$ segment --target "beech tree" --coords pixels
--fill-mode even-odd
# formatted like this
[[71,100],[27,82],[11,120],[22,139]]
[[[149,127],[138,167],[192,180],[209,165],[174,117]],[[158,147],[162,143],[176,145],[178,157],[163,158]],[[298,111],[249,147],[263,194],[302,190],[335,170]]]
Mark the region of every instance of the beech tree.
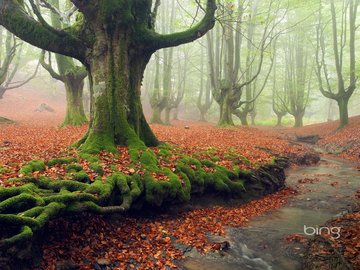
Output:
[[[275,32],[276,28],[284,17],[278,18],[272,15],[280,13],[280,6],[271,1],[264,3],[266,9],[265,16],[259,18],[258,6],[261,2],[255,1],[245,6],[244,1],[238,1],[236,7],[232,2],[227,2],[222,8],[223,16],[221,26],[222,34],[218,26],[217,32],[213,31],[207,37],[211,84],[212,85],[214,100],[220,105],[220,117],[218,125],[234,125],[232,115],[234,114],[243,120],[253,108],[250,105],[254,102],[261,92],[262,86],[258,93],[252,96],[254,89],[252,85],[264,68],[264,60],[269,53],[268,49],[279,33]],[[256,20],[260,21],[261,18],[261,23],[257,23],[262,26],[260,36],[255,43]],[[246,30],[247,35],[244,34],[243,19],[245,12],[249,17]],[[264,81],[261,85],[264,87],[271,71],[272,65],[271,63]],[[241,53],[243,49],[247,52],[246,57]],[[242,42],[245,36],[247,42]],[[240,109],[244,104],[246,108]],[[245,120],[242,124],[248,124]],[[216,40],[222,40],[222,42],[214,41]],[[244,99],[244,93],[247,93]]]
[[[49,54],[48,62],[45,61],[45,51],[43,51],[40,60],[42,67],[48,71],[53,78],[64,83],[66,92],[66,114],[62,126],[71,125],[80,125],[86,123],[87,119],[84,111],[83,98],[84,81],[87,76],[87,72],[85,67],[76,65],[74,59],[58,54],[55,55],[58,73],[53,68],[51,62],[51,54]],[[51,23],[52,27],[59,28],[67,27],[74,7],[68,0],[66,3],[67,11],[61,13],[60,9],[59,0],[52,0],[48,2],[42,1],[44,7],[51,11]],[[45,4],[50,3],[50,6]]]
[[158,146],[158,141],[145,119],[142,108],[140,97],[140,88],[145,68],[152,54],[160,49],[176,46],[193,41],[201,37],[215,25],[216,0],[208,0],[204,9],[204,15],[200,22],[185,31],[167,34],[160,34],[155,31],[155,23],[160,1],[144,0],[101,0],[87,1],[75,0],[71,1],[78,10],[77,18],[74,23],[63,29],[54,28],[47,23],[35,5],[31,5],[37,19],[32,18],[26,9],[23,1],[5,0],[0,0],[0,24],[23,40],[42,49],[77,59],[86,67],[91,77],[92,106],[89,130],[81,141],[83,151],[94,152],[101,150],[115,151],[115,145],[150,146]]
[[[331,15],[330,20],[332,41],[330,46],[326,46],[325,30],[328,24],[324,20],[322,12],[322,6],[320,6],[319,17],[319,23],[317,29],[316,59],[317,67],[316,71],[320,90],[324,96],[337,102],[339,110],[340,122],[339,129],[348,124],[348,104],[350,99],[356,88],[356,49],[355,51],[356,38],[355,34],[358,27],[356,24],[357,12],[360,0],[352,0],[344,1],[341,5],[341,12],[337,12],[334,0],[330,0],[330,9]],[[331,65],[335,66],[334,76],[332,76],[329,61],[332,61]],[[347,71],[345,65],[347,60],[349,64]],[[333,82],[332,78],[336,78],[336,82]],[[349,57],[346,54],[348,49]],[[340,18],[336,15],[340,13]]]
[[304,32],[298,29],[294,34],[289,35],[284,52],[285,58],[284,75],[285,73],[284,88],[287,98],[283,101],[283,105],[286,109],[288,113],[294,117],[295,121],[294,127],[303,127],[303,119],[306,108],[309,102],[311,85],[312,80],[313,68],[310,57],[311,57],[309,50],[305,47],[306,41],[306,37]]
[[13,89],[16,89],[26,84],[32,80],[36,75],[38,70],[39,64],[36,68],[32,75],[28,76],[29,77],[22,81],[13,82],[13,80],[19,70],[20,66],[20,57],[22,56],[23,48],[23,43],[18,41],[14,35],[0,27],[0,99],[2,99],[6,91]]

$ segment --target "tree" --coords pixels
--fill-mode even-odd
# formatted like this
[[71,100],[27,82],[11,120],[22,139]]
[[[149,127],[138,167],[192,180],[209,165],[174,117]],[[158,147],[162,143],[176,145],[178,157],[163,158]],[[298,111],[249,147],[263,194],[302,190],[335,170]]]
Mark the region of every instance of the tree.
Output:
[[200,121],[202,122],[206,122],[206,115],[209,110],[210,109],[214,99],[213,100],[210,78],[209,69],[209,65],[207,65],[207,69],[208,71],[207,76],[205,76],[205,72],[204,68],[205,64],[204,57],[203,46],[201,46],[200,75],[200,89],[197,101],[197,108],[199,109],[200,115]]
[[277,72],[276,53],[274,56],[274,61],[273,76],[272,81],[273,79],[272,92],[272,108],[277,117],[277,122],[276,126],[281,126],[282,124],[282,119],[287,113],[287,111],[286,106],[284,106],[282,101],[285,97],[284,91],[282,91],[278,88],[277,79],[277,75],[276,70]]
[[38,70],[39,64],[36,68],[32,75],[31,75],[26,79],[22,81],[18,82],[12,82],[19,69],[20,65],[20,57],[22,54],[23,48],[23,44],[16,39],[16,37],[9,32],[5,31],[0,26],[0,99],[2,99],[6,91],[13,89],[16,89],[26,84],[32,80],[36,75]]
[[[321,93],[327,98],[335,100],[338,104],[340,120],[339,129],[348,124],[348,104],[350,99],[356,88],[355,64],[356,60],[355,48],[356,40],[355,34],[357,29],[356,22],[359,0],[353,0],[343,1],[340,22],[339,24],[337,14],[335,3],[331,0],[330,5],[331,16],[330,20],[331,24],[332,50],[330,53],[325,41],[325,31],[327,23],[323,22],[324,18],[322,11],[322,5],[320,2],[319,17],[319,23],[317,29],[316,58],[317,69],[316,72]],[[327,61],[329,58],[333,60],[333,64],[335,67],[335,76],[331,76],[331,70]],[[345,62],[347,58],[349,62],[348,71],[345,71]],[[344,57],[347,48],[349,51],[349,57]],[[336,77],[336,82],[332,82],[332,77]],[[340,28],[340,33],[337,32]]]
[[216,8],[216,0],[208,0],[206,6],[204,15],[200,22],[189,29],[181,32],[168,34],[160,34],[155,31],[156,14],[161,1],[141,0],[99,0],[89,1],[71,0],[79,12],[75,23],[64,29],[57,29],[50,26],[44,19],[39,11],[32,5],[33,10],[38,20],[33,19],[28,13],[20,1],[0,0],[0,24],[22,39],[33,45],[48,51],[75,58],[85,65],[91,77],[92,107],[89,130],[81,141],[83,151],[93,152],[101,150],[115,151],[115,145],[142,146],[157,146],[158,141],[145,119],[140,101],[140,88],[145,68],[152,54],[160,49],[176,46],[193,41],[201,37],[214,26],[215,21],[214,16]]
[[[66,114],[62,126],[71,125],[80,125],[86,123],[87,119],[84,111],[83,100],[83,96],[84,80],[87,76],[87,72],[84,66],[77,66],[72,58],[57,54],[55,56],[58,72],[58,74],[53,68],[51,64],[51,54],[49,54],[49,62],[46,64],[45,57],[45,51],[43,51],[40,59],[41,64],[49,73],[53,78],[64,83],[66,92]],[[67,0],[66,4],[68,12],[60,12],[59,0],[49,0],[50,6],[45,4],[49,2],[42,2],[46,8],[50,9],[51,13],[51,26],[57,28],[67,27],[69,22],[69,12],[74,9],[72,5],[71,6]]]
[[[236,9],[234,4],[230,2],[226,3],[223,8],[222,35],[223,44],[214,41],[214,33],[208,34],[208,50],[211,82],[213,90],[213,94],[215,101],[220,105],[220,114],[219,125],[234,125],[232,115],[234,114],[242,120],[243,124],[247,124],[246,117],[252,109],[252,105],[264,88],[272,67],[271,63],[263,85],[257,95],[251,85],[259,76],[263,68],[264,58],[271,43],[279,34],[274,32],[276,27],[283,18],[281,18],[278,22],[273,14],[280,11],[280,5],[274,11],[274,1],[269,1],[266,5],[266,13],[265,18],[261,17],[257,11],[259,1],[251,2],[246,8],[243,1],[239,0]],[[259,39],[259,43],[255,44],[255,32],[256,20],[262,27],[262,31]],[[245,36],[242,27],[243,17],[244,13],[249,14],[249,22],[247,22],[247,36]],[[243,59],[241,52],[244,35],[248,41],[245,45],[245,49],[247,53],[245,64],[241,59]],[[243,92],[246,92],[246,96],[243,100]],[[243,105],[246,105],[244,109],[240,110]],[[219,31],[215,33],[219,37]]]
[[288,113],[294,116],[295,122],[294,127],[303,127],[303,117],[309,101],[313,70],[310,60],[311,55],[306,45],[306,39],[304,31],[302,29],[298,29],[289,35],[284,52],[285,58],[284,75],[285,73],[284,87],[285,95],[287,96],[282,105],[285,107]]

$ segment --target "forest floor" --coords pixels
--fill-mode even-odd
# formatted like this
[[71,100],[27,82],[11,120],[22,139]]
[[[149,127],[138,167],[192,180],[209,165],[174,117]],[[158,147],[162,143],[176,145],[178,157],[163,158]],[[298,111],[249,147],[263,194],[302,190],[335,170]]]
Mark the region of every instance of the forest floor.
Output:
[[[289,187],[276,193],[240,206],[209,206],[182,212],[172,215],[167,213],[145,216],[131,214],[109,217],[104,217],[85,214],[81,217],[56,219],[50,222],[48,230],[53,232],[43,247],[44,253],[41,269],[55,269],[56,265],[68,265],[74,263],[81,266],[81,269],[93,269],[94,265],[109,265],[113,269],[159,269],[176,268],[175,261],[183,257],[184,249],[195,248],[200,252],[217,251],[223,247],[217,243],[213,243],[207,238],[207,234],[224,235],[224,226],[243,226],[249,219],[279,207],[297,191]],[[336,153],[340,157],[359,161],[360,149],[360,117],[351,118],[350,124],[341,131],[337,131],[337,121],[309,126],[298,129],[289,128],[247,127],[219,128],[209,124],[177,121],[171,126],[152,125],[152,128],[160,140],[170,143],[191,156],[197,154],[205,158],[210,158],[206,152],[210,147],[216,150],[219,165],[227,166],[226,153],[230,151],[236,151],[244,157],[243,168],[251,168],[270,162],[274,154],[285,156],[300,156],[310,149],[297,141],[295,135],[319,135],[320,139],[316,146],[326,152]],[[54,157],[75,155],[75,150],[66,149],[73,142],[81,138],[88,126],[57,128],[61,121],[60,115],[47,112],[35,112],[33,107],[26,112],[14,111],[3,116],[16,120],[18,124],[0,125],[0,163],[3,170],[0,179],[0,186],[9,186],[8,179],[12,177],[19,177],[19,170],[23,164],[32,159],[49,159]],[[356,266],[360,260],[360,241],[356,230],[349,229],[346,238],[333,244],[345,247],[344,256]],[[124,174],[131,174],[127,166],[129,157],[126,148],[119,148],[120,156],[116,158],[103,152],[102,159],[106,178],[106,166],[115,163]],[[58,176],[64,174],[64,167],[59,165],[46,170],[43,174],[49,176]],[[359,214],[350,214],[343,218],[354,222],[344,222],[352,229],[352,224],[359,224]],[[92,179],[97,176],[96,172],[91,170],[85,160],[81,163]],[[177,242],[185,243],[185,248],[180,248]]]

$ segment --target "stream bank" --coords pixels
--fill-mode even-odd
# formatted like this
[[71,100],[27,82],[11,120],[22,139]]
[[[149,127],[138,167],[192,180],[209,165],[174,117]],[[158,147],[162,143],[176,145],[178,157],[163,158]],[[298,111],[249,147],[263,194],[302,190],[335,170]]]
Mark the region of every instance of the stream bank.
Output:
[[282,270],[302,269],[306,250],[307,236],[304,231],[306,225],[308,235],[312,232],[310,228],[320,227],[328,220],[352,211],[356,204],[356,199],[352,196],[360,186],[360,172],[355,169],[356,164],[343,160],[325,157],[321,159],[320,163],[316,166],[293,168],[287,171],[287,185],[296,187],[299,193],[292,198],[284,206],[265,215],[257,217],[251,220],[246,227],[238,228],[227,227],[225,238],[214,240],[230,242],[230,248],[224,252],[210,253],[204,257],[193,250],[186,254],[187,258],[181,265],[182,269],[194,270],[211,269],[215,270],[240,269],[267,270],[271,269]]

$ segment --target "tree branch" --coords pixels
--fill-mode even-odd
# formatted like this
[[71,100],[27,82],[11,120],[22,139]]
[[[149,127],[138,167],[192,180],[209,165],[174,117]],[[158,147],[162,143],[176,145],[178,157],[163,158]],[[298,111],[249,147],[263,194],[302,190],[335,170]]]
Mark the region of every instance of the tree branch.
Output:
[[185,31],[176,33],[162,35],[157,33],[153,31],[149,31],[146,33],[144,33],[145,37],[143,40],[144,43],[153,50],[157,50],[163,48],[172,47],[191,42],[203,36],[214,26],[215,22],[216,0],[208,0],[207,3],[206,11],[205,15],[201,21],[196,25],[189,29]]
[[60,31],[62,34],[55,33],[47,28],[27,14],[18,1],[6,0],[0,0],[0,25],[2,25],[21,39],[39,48],[75,58],[84,63],[85,61],[85,55],[86,49],[81,40],[72,33],[64,31]]
[[49,63],[46,63],[45,60],[45,51],[43,50],[40,57],[39,61],[43,68],[48,71],[52,78],[57,79],[55,80],[59,80],[63,82],[64,82],[64,78],[62,76],[55,72],[53,68],[52,67],[51,60],[51,56],[49,52]]

